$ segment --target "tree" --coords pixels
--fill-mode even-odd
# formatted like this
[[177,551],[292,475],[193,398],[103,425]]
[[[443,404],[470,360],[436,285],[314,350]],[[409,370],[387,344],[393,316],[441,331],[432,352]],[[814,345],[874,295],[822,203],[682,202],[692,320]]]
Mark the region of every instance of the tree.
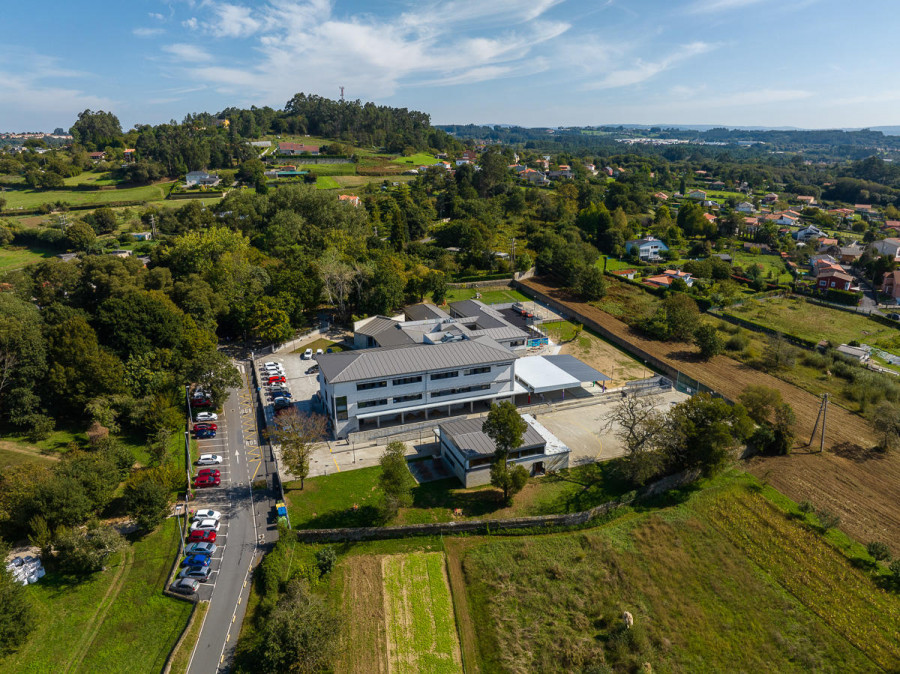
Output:
[[691,341],[700,321],[699,310],[695,301],[690,296],[680,293],[671,293],[665,299],[662,306],[651,316],[643,321],[641,325],[642,329],[655,339],[664,340]]
[[264,297],[256,302],[250,316],[250,330],[253,336],[265,342],[281,343],[286,341],[292,337],[294,333],[288,314],[276,306],[272,297]]
[[514,404],[508,401],[497,404],[493,404],[489,413],[482,425],[482,431],[491,438],[495,446],[494,459],[490,470],[491,484],[501,489],[504,502],[509,503],[513,495],[521,490],[527,481],[528,475],[527,470],[520,464],[510,468],[508,464],[509,453],[521,446],[523,436],[528,426],[519,414]]
[[117,220],[115,212],[109,207],[104,206],[94,211],[91,217],[94,228],[97,234],[105,234],[114,232],[116,230]]
[[712,324],[704,323],[697,327],[694,333],[694,342],[700,350],[701,356],[706,360],[722,353],[724,349],[724,344],[715,328]]
[[897,406],[887,401],[883,401],[876,406],[872,413],[871,422],[873,429],[881,438],[879,447],[882,451],[886,451],[896,447],[900,438],[900,408]]
[[338,613],[320,597],[310,593],[304,581],[300,579],[294,579],[288,583],[286,590],[264,622],[259,650],[255,662],[261,672],[268,674],[319,672],[328,670],[337,652],[342,630],[342,622]]
[[282,461],[292,475],[300,479],[302,491],[304,484],[304,480],[308,476],[310,467],[309,462],[310,456],[315,443],[322,441],[325,436],[327,427],[326,416],[318,414],[304,414],[292,407],[278,414],[275,435],[275,441],[280,444]]
[[884,542],[874,541],[866,544],[866,550],[871,557],[877,561],[890,561],[891,558],[890,549]]
[[151,469],[135,473],[126,483],[123,495],[123,503],[125,510],[140,528],[146,531],[152,531],[165,520],[169,513],[169,486],[162,471]]
[[664,426],[665,417],[658,409],[659,401],[655,395],[641,396],[632,394],[624,397],[608,417],[602,428],[606,431],[613,429],[616,437],[625,448],[625,455],[622,460],[623,472],[629,481],[639,486],[659,475],[663,468],[663,457],[659,451],[659,442]]
[[412,502],[411,489],[413,484],[413,480],[408,468],[405,457],[405,445],[401,442],[395,441],[388,444],[380,459],[381,473],[379,477],[379,484],[385,495],[384,510],[383,515],[386,521],[395,516],[399,507],[408,507]]
[[78,119],[69,130],[75,141],[83,145],[100,149],[112,144],[120,139],[122,135],[121,125],[118,119],[113,113],[100,110],[95,112],[88,109],[78,114]]
[[427,286],[432,294],[432,302],[436,305],[440,305],[444,303],[448,289],[446,276],[443,272],[433,271],[427,277]]
[[68,573],[79,574],[88,574],[103,570],[106,559],[120,548],[123,543],[123,539],[114,528],[94,523],[90,524],[86,530],[67,529],[63,528],[58,532],[55,544],[57,559],[61,569]]
[[[11,572],[6,569],[5,565],[0,570],[0,658],[14,651],[25,642],[35,626],[36,622],[32,606],[27,596],[27,592],[24,586],[16,582]],[[9,551],[6,545],[0,545],[0,558],[5,560]]]
[[93,229],[86,223],[81,221],[77,221],[68,226],[65,233],[69,244],[74,250],[80,251],[84,251],[90,248],[96,242],[96,234]]
[[583,299],[589,301],[593,301],[601,299],[606,294],[607,288],[606,281],[601,270],[592,265],[590,266],[585,266],[578,276],[576,290]]
[[771,451],[780,455],[785,455],[789,453],[793,444],[795,436],[796,416],[791,405],[787,403],[782,403],[776,407],[775,414],[775,423],[773,424],[774,436],[774,440],[771,446]]
[[775,411],[782,402],[782,398],[779,390],[760,385],[748,385],[738,398],[752,420],[760,424],[771,421]]

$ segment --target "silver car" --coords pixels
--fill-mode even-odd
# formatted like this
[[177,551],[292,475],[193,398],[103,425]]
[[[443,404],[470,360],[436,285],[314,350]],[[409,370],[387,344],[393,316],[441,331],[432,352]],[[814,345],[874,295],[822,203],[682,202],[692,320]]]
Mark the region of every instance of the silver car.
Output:
[[184,594],[193,594],[199,589],[200,583],[196,578],[180,577],[171,586],[172,591]]

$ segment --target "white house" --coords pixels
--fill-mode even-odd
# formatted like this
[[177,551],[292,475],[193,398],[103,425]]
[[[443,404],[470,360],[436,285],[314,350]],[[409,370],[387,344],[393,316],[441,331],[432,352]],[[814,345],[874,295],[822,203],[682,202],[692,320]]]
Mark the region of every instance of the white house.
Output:
[[204,171],[192,171],[186,174],[185,186],[189,187],[197,185],[212,186],[219,185],[220,179],[217,175],[208,173]]
[[869,249],[881,256],[886,256],[890,257],[896,261],[900,261],[900,239],[896,238],[887,238],[882,240],[873,242],[870,244]]
[[639,259],[644,260],[653,261],[661,259],[660,253],[668,250],[667,245],[663,242],[651,236],[643,239],[626,241],[626,253],[631,253],[633,249],[637,248]]
[[736,211],[744,213],[753,213],[755,210],[753,204],[749,202],[740,202],[735,208]]

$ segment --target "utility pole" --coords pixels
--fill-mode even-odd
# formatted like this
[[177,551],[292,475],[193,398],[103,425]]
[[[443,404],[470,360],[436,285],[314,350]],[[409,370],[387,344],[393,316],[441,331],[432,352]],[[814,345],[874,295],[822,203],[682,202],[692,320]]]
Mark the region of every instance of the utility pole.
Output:
[[511,256],[512,270],[515,271],[516,267],[515,268],[516,246],[516,238],[512,236],[511,241]]
[[826,420],[828,399],[828,395],[826,392],[823,396],[818,415],[809,441],[806,446],[811,446],[817,431],[820,419],[822,423],[822,427],[820,443],[820,453],[824,452],[824,447],[826,427]]
[[157,238],[157,232],[156,225],[155,214],[150,214],[151,235],[154,240],[158,239]]

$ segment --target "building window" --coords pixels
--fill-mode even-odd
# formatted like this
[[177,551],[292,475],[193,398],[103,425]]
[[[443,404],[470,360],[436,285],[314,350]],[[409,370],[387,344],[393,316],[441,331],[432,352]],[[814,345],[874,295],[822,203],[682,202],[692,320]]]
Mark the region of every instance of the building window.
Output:
[[396,379],[392,380],[392,384],[395,386],[399,386],[422,382],[422,376],[420,375],[418,376],[413,376]]
[[430,375],[430,380],[439,380],[458,377],[459,373],[458,371],[452,371],[448,372],[443,372]]
[[447,389],[432,392],[430,397],[434,398],[465,393],[491,389],[490,388],[490,384],[480,384],[482,385],[477,385]]
[[347,400],[346,396],[342,396],[334,399],[335,409],[335,414],[336,418],[340,421],[348,419],[348,413]]
[[394,404],[414,401],[422,399],[422,394],[413,394],[409,395],[399,396],[393,398],[393,402]]
[[387,399],[376,399],[374,400],[361,401],[357,403],[357,408],[362,409],[387,405]]
[[356,386],[357,391],[362,391],[385,387],[388,385],[386,379],[381,381],[372,382],[358,383]]
[[491,372],[491,366],[486,366],[484,367],[480,367],[468,369],[464,371],[464,375],[468,376],[472,375],[483,374]]

